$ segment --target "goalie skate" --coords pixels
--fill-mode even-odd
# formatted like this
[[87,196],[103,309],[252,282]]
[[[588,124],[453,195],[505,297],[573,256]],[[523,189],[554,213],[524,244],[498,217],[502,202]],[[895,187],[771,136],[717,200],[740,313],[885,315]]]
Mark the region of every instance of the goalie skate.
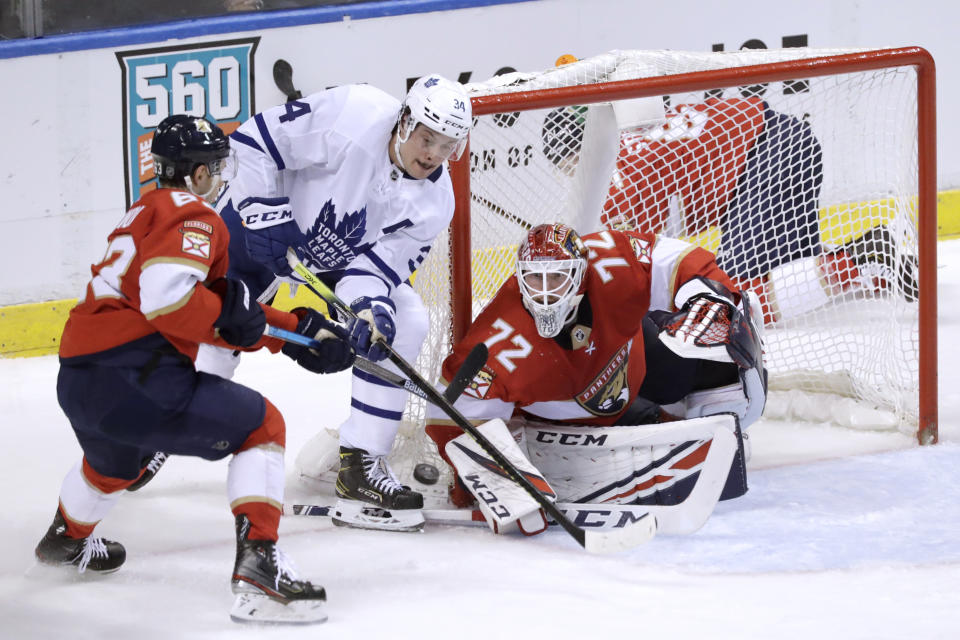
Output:
[[409,532],[422,530],[424,524],[422,495],[399,482],[390,469],[384,457],[372,455],[363,450],[341,447],[340,452],[340,469],[337,477],[336,490],[339,499],[334,509],[332,518],[335,525],[359,528]]

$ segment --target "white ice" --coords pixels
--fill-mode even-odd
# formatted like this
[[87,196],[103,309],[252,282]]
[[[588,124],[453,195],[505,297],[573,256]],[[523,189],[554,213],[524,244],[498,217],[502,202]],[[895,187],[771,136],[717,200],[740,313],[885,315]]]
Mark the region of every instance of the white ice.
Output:
[[[231,623],[229,580],[234,551],[232,521],[225,495],[226,463],[174,457],[143,491],[125,496],[98,528],[98,534],[123,542],[129,555],[125,566],[114,575],[80,578],[34,566],[33,549],[54,515],[60,481],[81,453],[55,399],[56,358],[0,360],[2,435],[0,474],[7,502],[0,567],[0,638],[436,638],[524,638],[833,639],[960,639],[960,342],[960,241],[946,241],[939,246],[940,445],[921,448],[909,437],[895,432],[864,432],[830,426],[766,421],[752,426],[753,453],[748,495],[720,505],[704,528],[692,536],[656,538],[645,546],[611,556],[589,556],[561,529],[533,538],[493,535],[487,529],[435,526],[418,535],[337,529],[324,518],[283,518],[280,543],[306,577],[314,578],[328,589],[330,621],[318,627],[254,628]],[[310,377],[283,357],[258,354],[244,359],[237,379],[263,392],[284,412],[288,426],[288,465],[316,427],[339,424],[347,413],[349,376]],[[290,476],[287,502],[310,499],[304,488]]]

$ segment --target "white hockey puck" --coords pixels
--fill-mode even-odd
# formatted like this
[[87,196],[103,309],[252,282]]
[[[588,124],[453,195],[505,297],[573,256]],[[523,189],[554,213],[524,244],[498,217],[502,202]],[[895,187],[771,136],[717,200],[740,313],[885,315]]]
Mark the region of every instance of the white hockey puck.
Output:
[[440,473],[437,467],[428,463],[418,463],[415,467],[413,473],[413,477],[419,482],[426,485],[433,485],[438,481]]

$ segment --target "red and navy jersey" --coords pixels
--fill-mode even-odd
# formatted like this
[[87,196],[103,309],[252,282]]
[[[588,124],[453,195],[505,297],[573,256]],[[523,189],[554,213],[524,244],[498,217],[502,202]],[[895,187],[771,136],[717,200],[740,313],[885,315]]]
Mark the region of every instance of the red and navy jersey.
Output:
[[623,132],[614,176],[601,219],[602,224],[651,232],[661,232],[674,210],[682,216],[686,234],[694,234],[719,224],[735,191],[751,150],[764,130],[764,102],[758,98],[736,99],[711,99],[692,105],[679,105],[667,115],[666,123]]
[[[92,277],[86,288],[86,294],[71,311],[61,339],[60,357],[67,358],[100,352],[158,332],[189,358],[195,359],[199,343],[229,346],[219,338],[213,325],[221,310],[221,298],[203,285],[226,275],[229,233],[216,212],[200,198],[185,190],[161,188],[146,194],[131,207],[108,237],[108,246],[103,260],[91,266]],[[297,324],[295,316],[265,307],[269,323],[293,330]],[[279,349],[279,342],[270,338],[255,345]]]
[[[628,408],[639,389],[646,373],[642,325],[643,317],[651,310],[675,310],[673,303],[676,290],[687,281],[699,275],[720,282],[734,292],[735,286],[716,264],[713,254],[685,242],[648,233],[607,230],[582,237],[589,250],[585,292],[575,321],[555,338],[542,338],[537,331],[532,317],[523,306],[517,280],[513,276],[504,284],[444,362],[442,374],[449,381],[473,347],[481,341],[487,345],[490,358],[455,405],[470,420],[508,419],[516,409],[537,417],[581,424],[610,425]],[[439,411],[431,408],[428,417],[430,423],[446,423]]]

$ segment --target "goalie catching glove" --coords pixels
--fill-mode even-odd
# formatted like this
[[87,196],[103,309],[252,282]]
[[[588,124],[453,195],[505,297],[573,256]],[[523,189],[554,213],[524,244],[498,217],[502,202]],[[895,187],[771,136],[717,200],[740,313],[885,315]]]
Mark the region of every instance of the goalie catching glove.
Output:
[[296,333],[312,338],[320,342],[320,346],[312,348],[289,342],[282,347],[282,352],[304,368],[315,373],[331,373],[343,370],[353,365],[355,354],[348,340],[347,332],[340,326],[328,319],[322,314],[314,309],[299,307],[290,312],[299,318]]
[[733,294],[718,282],[697,276],[683,284],[677,291],[673,305],[680,310],[676,313],[656,312],[650,315],[660,328],[659,336],[662,342],[676,354],[682,357],[735,363],[742,368],[752,368],[762,361],[762,343],[760,333],[750,313],[746,297],[742,298],[743,311],[738,309]]
[[[733,294],[721,283],[702,277],[696,277],[683,284],[676,293],[674,303],[680,311],[674,313],[654,312],[649,315],[659,328],[659,338],[670,350],[682,357],[733,363],[739,368],[740,389],[727,389],[737,398],[719,400],[714,389],[709,392],[710,400],[696,409],[686,413],[685,417],[690,418],[728,411],[738,414],[742,428],[746,428],[762,416],[766,395],[766,373],[763,358],[762,320],[759,303],[750,292],[742,293],[738,306]],[[689,404],[693,397],[706,392],[694,392],[687,400]]]
[[[469,434],[464,433],[446,444],[444,450],[466,488],[476,499],[481,512],[494,533],[504,533],[514,522],[524,535],[533,535],[544,532],[547,527],[546,516],[536,501],[498,466]],[[508,460],[549,499],[556,500],[556,494],[539,472],[522,452],[503,421],[495,419],[478,426],[477,430]]]

